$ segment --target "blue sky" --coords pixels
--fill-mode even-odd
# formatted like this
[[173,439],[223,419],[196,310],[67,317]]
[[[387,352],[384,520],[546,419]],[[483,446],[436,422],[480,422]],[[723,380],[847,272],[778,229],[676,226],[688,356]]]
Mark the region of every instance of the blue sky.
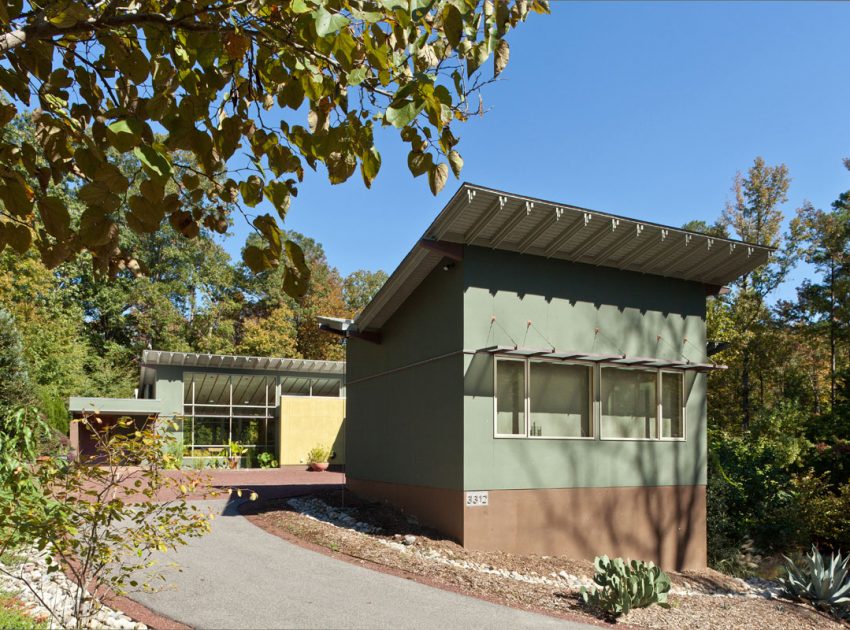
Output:
[[[850,37],[850,3],[780,2],[731,3],[554,2],[552,16],[533,16],[510,35],[511,61],[501,80],[483,93],[489,114],[459,127],[461,153],[466,163],[461,180],[675,226],[692,219],[715,220],[723,209],[736,170],[746,170],[758,154],[770,164],[785,163],[793,180],[785,210],[788,217],[805,199],[824,209],[850,185],[850,174],[841,163],[850,153]],[[370,191],[356,174],[347,184],[331,187],[322,171],[307,175],[285,225],[322,242],[330,262],[344,274],[362,268],[391,272],[460,184],[452,178],[437,198],[430,194],[425,176],[413,180],[406,167],[406,147],[388,131],[377,135],[384,166]],[[237,257],[247,229],[241,222],[225,246]],[[779,293],[790,298],[794,287],[809,272],[801,267]]]

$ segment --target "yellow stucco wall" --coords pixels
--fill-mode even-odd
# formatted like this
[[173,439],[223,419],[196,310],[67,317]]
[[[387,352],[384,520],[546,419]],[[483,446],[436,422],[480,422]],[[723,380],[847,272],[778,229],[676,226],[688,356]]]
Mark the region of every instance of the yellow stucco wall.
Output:
[[280,404],[281,412],[279,452],[281,465],[291,465],[306,464],[308,452],[317,445],[329,446],[336,455],[330,463],[336,465],[345,463],[343,424],[345,412],[345,398],[282,396]]

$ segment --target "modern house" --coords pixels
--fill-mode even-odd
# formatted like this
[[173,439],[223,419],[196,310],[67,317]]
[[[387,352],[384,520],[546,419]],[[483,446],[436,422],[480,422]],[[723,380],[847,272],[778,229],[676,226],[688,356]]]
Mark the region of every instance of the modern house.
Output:
[[706,566],[706,373],[721,368],[708,357],[705,323],[706,299],[769,259],[770,249],[464,183],[354,323],[324,323],[347,335],[347,487],[363,496],[390,501],[470,548],[591,558],[602,553],[656,561],[671,570]]
[[[132,417],[138,427],[152,421],[174,420],[183,446],[184,466],[228,454],[231,441],[248,448],[241,464],[249,467],[257,465],[257,454],[271,451],[282,466],[305,464],[308,451],[319,444],[329,446],[333,452],[332,464],[343,464],[345,459],[344,424],[345,404],[344,363],[301,359],[221,355],[145,350],[142,356],[137,397],[127,399],[72,397],[69,406],[74,417],[95,413],[108,425],[121,417]],[[83,457],[94,456],[94,436],[81,423],[71,423],[72,447]]]

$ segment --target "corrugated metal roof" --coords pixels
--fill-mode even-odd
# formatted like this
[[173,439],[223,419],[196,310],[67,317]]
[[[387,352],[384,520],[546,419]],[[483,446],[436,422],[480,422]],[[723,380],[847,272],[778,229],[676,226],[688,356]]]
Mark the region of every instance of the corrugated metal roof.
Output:
[[[464,183],[428,228],[422,238],[433,241],[472,245],[698,282],[713,286],[722,286],[767,262],[773,249],[740,241],[709,236],[677,228],[559,203],[523,196]],[[358,330],[379,329],[419,284],[444,257],[440,252],[417,245],[404,259],[382,288],[354,321]]]
[[296,372],[343,375],[344,371],[344,362],[274,357],[257,357],[238,355],[225,355],[183,352],[176,352],[153,350],[144,350],[142,357],[142,367],[159,366],[173,366],[207,368],[238,369],[277,372]]

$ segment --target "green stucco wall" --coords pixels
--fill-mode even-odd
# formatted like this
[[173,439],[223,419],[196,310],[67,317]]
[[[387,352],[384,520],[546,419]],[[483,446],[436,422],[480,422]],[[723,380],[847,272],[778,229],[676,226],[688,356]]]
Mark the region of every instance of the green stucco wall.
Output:
[[379,345],[356,337],[348,340],[346,446],[348,476],[358,479],[417,485],[460,490],[462,482],[463,399],[462,314],[462,264],[447,271],[438,266],[381,329],[382,340]]
[[[624,353],[635,356],[704,361],[705,335],[705,288],[700,284],[532,256],[466,247],[463,268],[463,347],[468,350],[518,343],[522,347],[598,353]],[[689,372],[685,376],[686,414],[686,442],[599,440],[494,439],[493,434],[493,359],[489,354],[464,354],[463,488],[467,490],[705,484],[706,474],[706,375]]]

